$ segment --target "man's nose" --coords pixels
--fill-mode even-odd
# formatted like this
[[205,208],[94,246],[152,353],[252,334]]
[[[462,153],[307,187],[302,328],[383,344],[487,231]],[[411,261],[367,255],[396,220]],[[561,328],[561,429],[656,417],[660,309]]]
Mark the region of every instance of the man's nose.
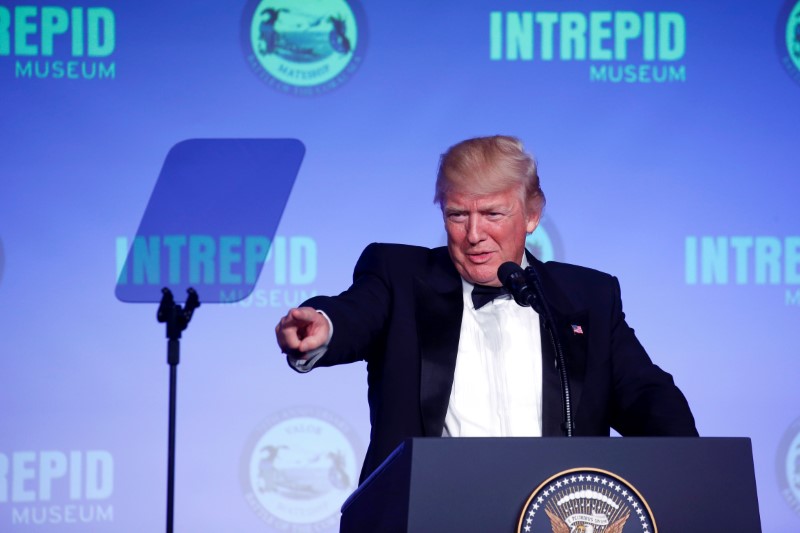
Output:
[[476,244],[485,239],[485,234],[480,216],[470,216],[468,220],[467,234],[467,238],[470,244]]

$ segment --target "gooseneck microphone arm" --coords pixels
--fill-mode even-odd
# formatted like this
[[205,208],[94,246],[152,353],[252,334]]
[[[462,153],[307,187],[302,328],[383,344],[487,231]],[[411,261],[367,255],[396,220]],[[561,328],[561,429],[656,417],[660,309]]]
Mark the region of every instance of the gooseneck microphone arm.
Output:
[[572,437],[574,425],[572,417],[570,388],[563,349],[553,316],[544,295],[538,275],[534,268],[530,266],[523,271],[521,267],[513,262],[506,262],[498,268],[498,278],[506,289],[511,293],[518,305],[531,307],[542,316],[556,355],[556,361],[561,385],[562,409],[563,420],[562,429],[568,437]]
[[539,303],[545,319],[545,325],[549,332],[555,351],[562,392],[562,407],[564,419],[563,429],[568,437],[572,437],[574,428],[571,405],[571,395],[564,352],[554,317],[544,294],[539,276],[534,267],[530,265],[525,269],[524,273],[529,286],[533,285],[533,290],[538,296]]

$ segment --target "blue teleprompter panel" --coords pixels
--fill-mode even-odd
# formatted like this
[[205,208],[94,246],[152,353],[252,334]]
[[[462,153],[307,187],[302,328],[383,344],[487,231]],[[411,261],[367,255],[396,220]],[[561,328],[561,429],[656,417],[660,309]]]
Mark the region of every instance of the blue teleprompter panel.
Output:
[[115,294],[122,302],[160,302],[162,287],[170,288],[178,302],[183,300],[189,287],[195,288],[203,303],[232,302],[246,298],[254,288],[298,173],[305,151],[303,143],[295,139],[193,139],[180,142],[170,149],[134,239],[117,245],[127,247],[127,255],[119,274]]

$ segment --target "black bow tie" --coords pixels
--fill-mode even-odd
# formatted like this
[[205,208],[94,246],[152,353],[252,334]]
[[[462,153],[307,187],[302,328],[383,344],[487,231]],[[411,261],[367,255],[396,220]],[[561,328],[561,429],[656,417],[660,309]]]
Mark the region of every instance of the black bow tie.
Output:
[[472,291],[472,299],[475,309],[478,309],[490,302],[494,299],[503,295],[508,294],[508,291],[503,287],[495,287],[475,284]]

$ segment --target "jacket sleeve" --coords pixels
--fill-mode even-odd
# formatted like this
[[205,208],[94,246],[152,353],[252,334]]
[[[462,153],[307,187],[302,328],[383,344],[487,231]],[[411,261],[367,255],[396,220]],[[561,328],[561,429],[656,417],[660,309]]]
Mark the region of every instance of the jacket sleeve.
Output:
[[315,296],[302,304],[325,312],[334,326],[333,336],[324,355],[313,366],[329,366],[368,359],[384,341],[391,307],[391,292],[389,280],[389,263],[383,245],[372,243],[363,251],[355,267],[352,285],[338,296]]
[[621,434],[627,436],[698,436],[695,421],[685,397],[675,384],[671,375],[654,364],[626,322],[621,300],[618,280],[613,278],[612,291],[611,350],[613,403],[611,426]]

